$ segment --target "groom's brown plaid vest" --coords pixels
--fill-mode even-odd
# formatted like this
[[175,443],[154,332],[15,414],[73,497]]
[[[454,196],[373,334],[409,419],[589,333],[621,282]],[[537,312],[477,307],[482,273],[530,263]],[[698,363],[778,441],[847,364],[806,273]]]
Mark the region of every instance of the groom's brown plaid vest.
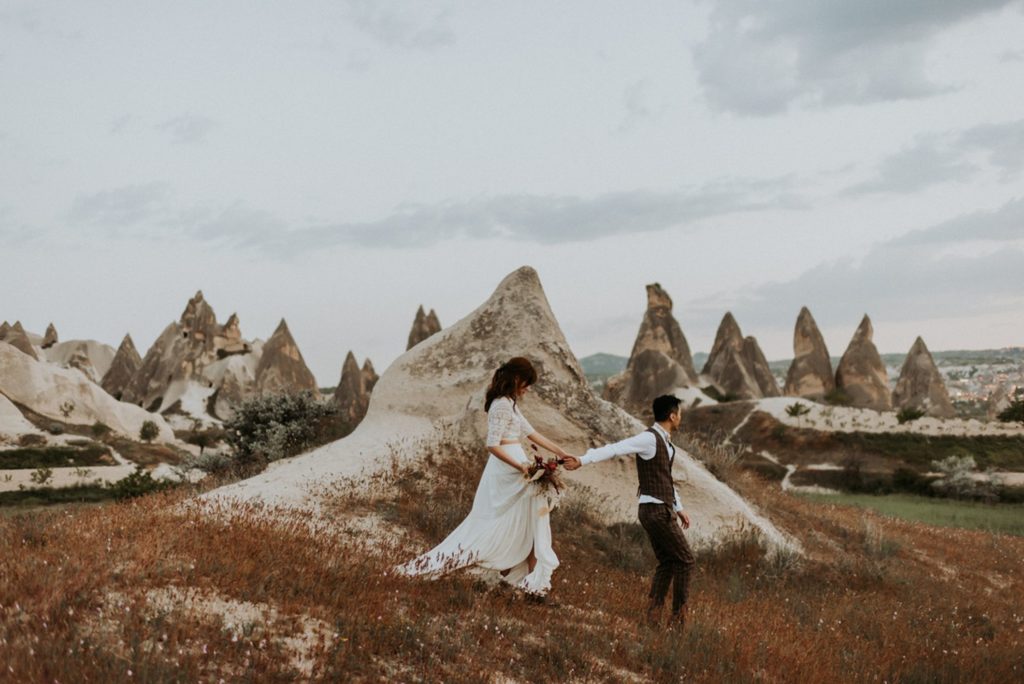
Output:
[[646,430],[655,436],[656,446],[656,453],[654,457],[648,460],[639,457],[635,458],[639,482],[638,495],[648,495],[658,499],[664,503],[672,505],[675,497],[671,470],[672,462],[669,457],[669,452],[665,442],[653,427]]

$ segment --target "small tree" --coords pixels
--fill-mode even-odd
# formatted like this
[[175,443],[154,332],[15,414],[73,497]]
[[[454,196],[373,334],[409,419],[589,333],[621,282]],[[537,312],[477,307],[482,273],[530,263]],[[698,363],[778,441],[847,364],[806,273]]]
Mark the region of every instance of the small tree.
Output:
[[998,420],[1005,422],[1018,422],[1024,425],[1024,398],[1019,398],[1011,402],[1009,406],[998,414]]
[[64,418],[65,424],[67,423],[69,418],[75,410],[76,406],[75,401],[68,399],[63,402],[60,406],[59,411]]
[[140,428],[139,437],[147,443],[151,443],[153,439],[159,436],[160,432],[156,422],[149,420],[145,420]]
[[899,410],[896,417],[900,425],[910,422],[912,422],[924,416],[926,412],[923,409],[911,407],[909,407]]
[[802,417],[806,415],[810,412],[810,408],[806,405],[800,402],[789,405],[786,409],[786,414],[797,419],[799,427],[802,427]]

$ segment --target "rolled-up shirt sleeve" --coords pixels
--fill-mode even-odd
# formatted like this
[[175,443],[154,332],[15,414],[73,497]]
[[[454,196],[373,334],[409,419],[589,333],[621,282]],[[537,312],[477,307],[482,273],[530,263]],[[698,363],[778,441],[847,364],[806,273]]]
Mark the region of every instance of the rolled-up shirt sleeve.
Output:
[[609,459],[616,456],[625,455],[637,455],[648,460],[655,454],[656,448],[655,436],[649,432],[643,432],[626,439],[602,447],[590,449],[580,458],[581,465],[595,463]]

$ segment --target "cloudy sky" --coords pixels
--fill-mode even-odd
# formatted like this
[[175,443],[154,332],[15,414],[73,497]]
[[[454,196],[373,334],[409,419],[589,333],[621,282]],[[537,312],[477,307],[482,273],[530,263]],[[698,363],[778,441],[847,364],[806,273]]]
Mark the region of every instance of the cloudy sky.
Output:
[[448,325],[481,304],[505,274],[524,263],[537,267],[553,307],[576,353],[628,353],[645,305],[644,284],[658,280],[673,296],[677,315],[695,350],[708,350],[723,312],[732,309],[745,333],[757,335],[769,358],[791,357],[792,326],[800,306],[810,306],[834,354],[841,354],[864,312],[871,314],[881,351],[906,351],[919,333],[933,350],[1024,345],[1024,4],[1018,0],[737,0],[662,2],[446,2],[345,0],[288,2],[0,1],[0,316],[40,332],[52,319],[64,338],[92,337],[115,345],[129,331],[143,352],[200,287],[222,321],[237,310],[246,337],[266,337],[284,315],[320,384],[334,384],[348,348],[385,368],[402,350],[417,305],[426,304]]

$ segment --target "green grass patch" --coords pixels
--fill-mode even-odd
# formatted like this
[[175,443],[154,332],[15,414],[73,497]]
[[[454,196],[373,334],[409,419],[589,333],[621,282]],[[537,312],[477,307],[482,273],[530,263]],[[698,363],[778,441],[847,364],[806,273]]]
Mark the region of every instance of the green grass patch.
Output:
[[0,469],[35,469],[41,467],[83,467],[113,464],[113,460],[109,453],[109,448],[103,445],[94,443],[78,447],[63,446],[57,447],[26,447],[0,451]]
[[1024,470],[1024,436],[965,436],[945,435],[937,436],[907,433],[853,433],[837,432],[830,435],[836,442],[859,451],[879,454],[889,458],[901,460],[906,463],[928,467],[932,461],[941,460],[949,456],[973,456],[979,468],[984,469],[990,466],[1002,469]]
[[988,504],[940,499],[902,494],[885,495],[853,494],[824,495],[820,494],[803,494],[805,498],[822,503],[855,506],[874,510],[884,515],[941,527],[953,527],[1024,536],[1024,504]]

